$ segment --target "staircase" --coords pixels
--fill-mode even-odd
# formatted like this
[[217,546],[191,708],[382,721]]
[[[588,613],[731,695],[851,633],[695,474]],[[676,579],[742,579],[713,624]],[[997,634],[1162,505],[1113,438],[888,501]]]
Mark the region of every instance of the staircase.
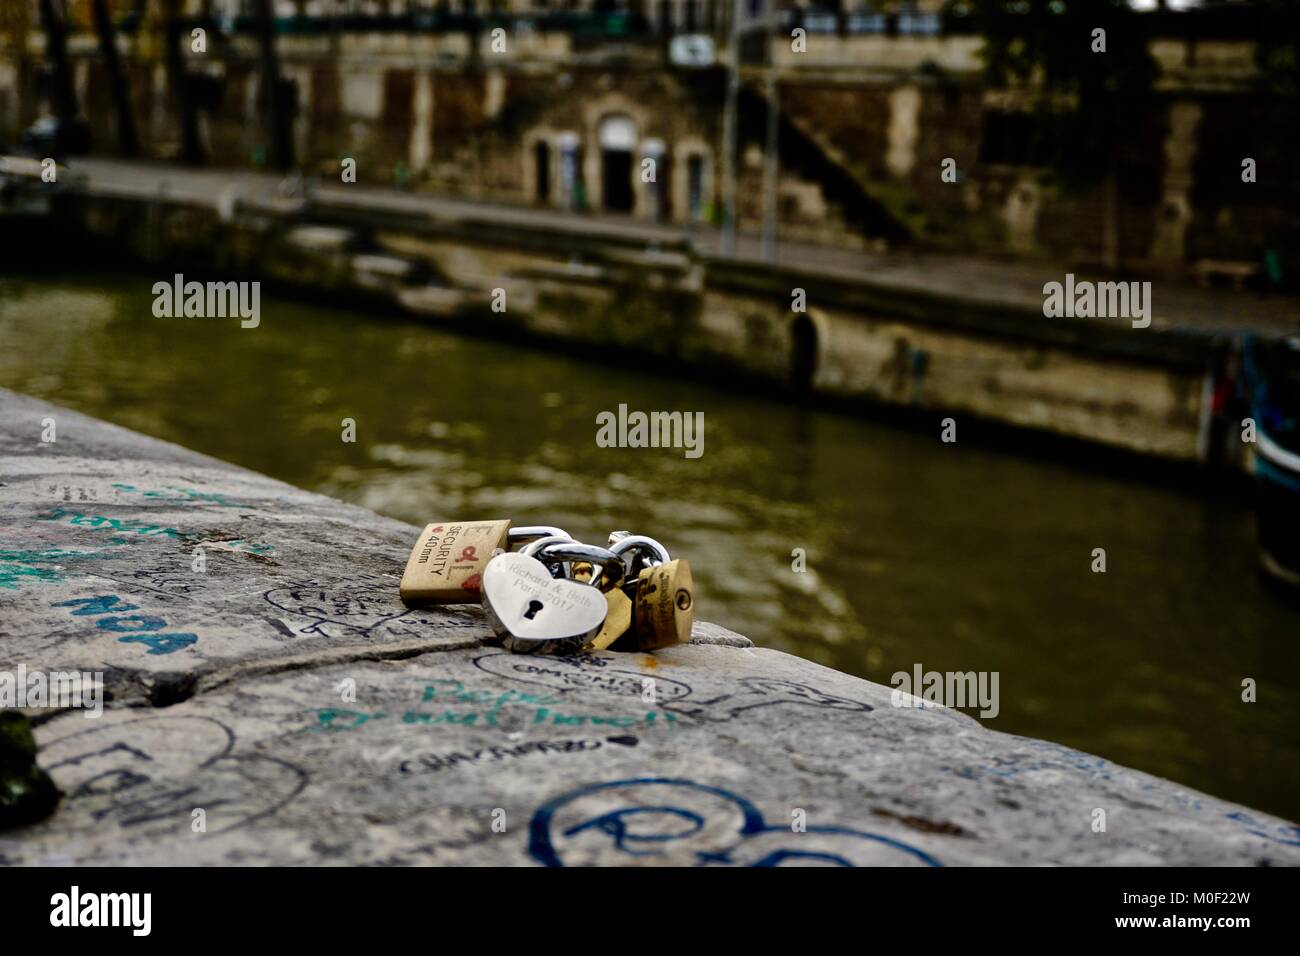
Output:
[[[827,203],[838,208],[848,229],[870,239],[882,239],[891,244],[905,243],[913,237],[908,228],[878,200],[874,198],[838,151],[823,142],[790,114],[778,110],[778,154],[781,169],[818,184]],[[769,103],[761,81],[746,78],[741,84],[738,103],[740,143],[765,143]]]

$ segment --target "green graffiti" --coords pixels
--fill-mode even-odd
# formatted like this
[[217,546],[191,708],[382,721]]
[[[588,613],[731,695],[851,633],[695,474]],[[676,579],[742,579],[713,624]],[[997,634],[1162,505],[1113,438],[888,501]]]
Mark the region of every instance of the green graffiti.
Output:
[[[455,680],[436,680],[426,685],[421,703],[437,702],[444,705],[444,709],[430,711],[417,709],[406,710],[401,716],[402,724],[423,726],[448,725],[498,727],[498,717],[507,709],[530,723],[565,727],[584,726],[625,728],[643,725],[678,723],[677,715],[662,711],[650,711],[633,715],[623,714],[573,713],[557,710],[552,706],[563,701],[553,694],[535,694],[516,691],[474,690]],[[335,708],[315,708],[304,712],[317,718],[312,730],[343,731],[355,730],[372,720],[384,718],[387,714]],[[445,708],[447,703],[481,705],[468,708]]]
[[[318,723],[314,729],[329,731],[342,731],[355,729],[372,719],[377,719],[385,717],[384,713],[369,714],[345,709],[327,708],[317,708],[307,712],[317,715]],[[335,724],[339,720],[351,720],[346,724]]]
[[[238,539],[226,541],[219,540],[209,541],[202,533],[184,532],[177,529],[138,521],[132,521],[100,515],[89,515],[56,507],[48,512],[34,516],[36,520],[57,522],[75,526],[139,536],[164,536],[195,545],[207,544],[258,555],[267,554],[275,550],[273,545],[257,544]],[[110,539],[112,543],[123,543],[128,539],[117,537]]]
[[50,548],[46,549],[0,549],[0,588],[15,590],[20,580],[54,582],[62,580],[61,568],[42,568],[33,565],[72,563],[87,560],[101,560],[110,556],[97,553]]
[[162,535],[181,540],[190,540],[193,536],[172,528],[135,521],[128,521],[100,515],[88,515],[55,507],[48,513],[35,515],[36,520],[58,522],[81,527],[88,527],[98,530],[108,530],[139,535]]
[[21,580],[35,580],[51,582],[60,580],[61,576],[57,571],[45,568],[33,567],[25,564],[0,562],[0,588],[15,590]]
[[176,502],[189,502],[194,501],[232,508],[249,508],[254,506],[245,503],[230,501],[224,494],[216,492],[203,492],[187,487],[168,485],[162,490],[145,490],[129,484],[112,482],[111,487],[127,492],[139,494],[143,497]]

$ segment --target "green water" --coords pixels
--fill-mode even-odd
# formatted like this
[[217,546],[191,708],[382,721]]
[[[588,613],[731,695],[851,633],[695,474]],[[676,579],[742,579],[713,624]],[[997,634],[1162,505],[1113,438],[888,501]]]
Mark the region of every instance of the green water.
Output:
[[[261,327],[243,331],[234,320],[155,319],[149,277],[0,278],[0,383],[417,524],[436,517],[511,517],[518,523],[552,523],[595,543],[616,527],[652,534],[693,564],[701,616],[745,633],[757,641],[885,684],[898,670],[998,671],[1001,712],[985,723],[996,729],[1057,741],[1293,819],[1300,818],[1300,612],[1265,587],[1256,573],[1251,515],[1246,505],[1162,486],[1156,479],[1115,476],[926,435],[719,387],[644,374],[637,365],[601,365],[551,352],[462,337],[396,320],[263,297]],[[634,409],[704,412],[704,455],[688,460],[680,449],[606,449],[595,445],[595,415],[623,403]],[[357,420],[357,443],[340,442],[342,418]],[[1108,573],[1091,573],[1091,551],[1106,548]],[[1244,677],[1258,681],[1258,703],[1240,700]],[[791,570],[794,548],[806,549],[807,572]]]

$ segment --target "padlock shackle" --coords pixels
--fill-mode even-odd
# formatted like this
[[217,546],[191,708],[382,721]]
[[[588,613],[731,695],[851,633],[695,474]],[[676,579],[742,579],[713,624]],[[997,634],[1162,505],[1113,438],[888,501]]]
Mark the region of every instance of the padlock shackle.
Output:
[[620,556],[612,550],[571,540],[552,542],[542,539],[528,546],[524,551],[546,564],[550,561],[583,562],[599,563],[602,568],[600,584],[596,585],[600,590],[607,590],[619,584],[627,571]]
[[575,541],[566,533],[538,537],[521,548],[520,553],[528,556],[537,557],[540,550],[545,547],[555,544],[559,544]]
[[635,571],[639,571],[635,562],[635,556],[640,553],[643,557],[642,567],[651,567],[668,562],[671,558],[669,551],[660,542],[648,536],[628,534],[622,537],[610,546],[610,550],[620,557],[625,566],[626,573],[630,578]]
[[549,537],[557,537],[564,540],[571,540],[571,536],[564,530],[556,527],[544,526],[526,526],[510,527],[508,534],[508,542],[511,547]]

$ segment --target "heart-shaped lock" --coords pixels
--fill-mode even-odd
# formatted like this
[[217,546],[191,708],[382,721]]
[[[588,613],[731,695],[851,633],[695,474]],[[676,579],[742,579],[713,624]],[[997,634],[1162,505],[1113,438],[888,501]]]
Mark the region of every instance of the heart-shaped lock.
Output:
[[521,553],[509,552],[494,557],[487,565],[482,578],[482,603],[494,632],[508,650],[518,653],[560,654],[577,653],[603,625],[607,611],[607,602],[601,591],[591,585],[552,576],[550,570],[538,559]]

